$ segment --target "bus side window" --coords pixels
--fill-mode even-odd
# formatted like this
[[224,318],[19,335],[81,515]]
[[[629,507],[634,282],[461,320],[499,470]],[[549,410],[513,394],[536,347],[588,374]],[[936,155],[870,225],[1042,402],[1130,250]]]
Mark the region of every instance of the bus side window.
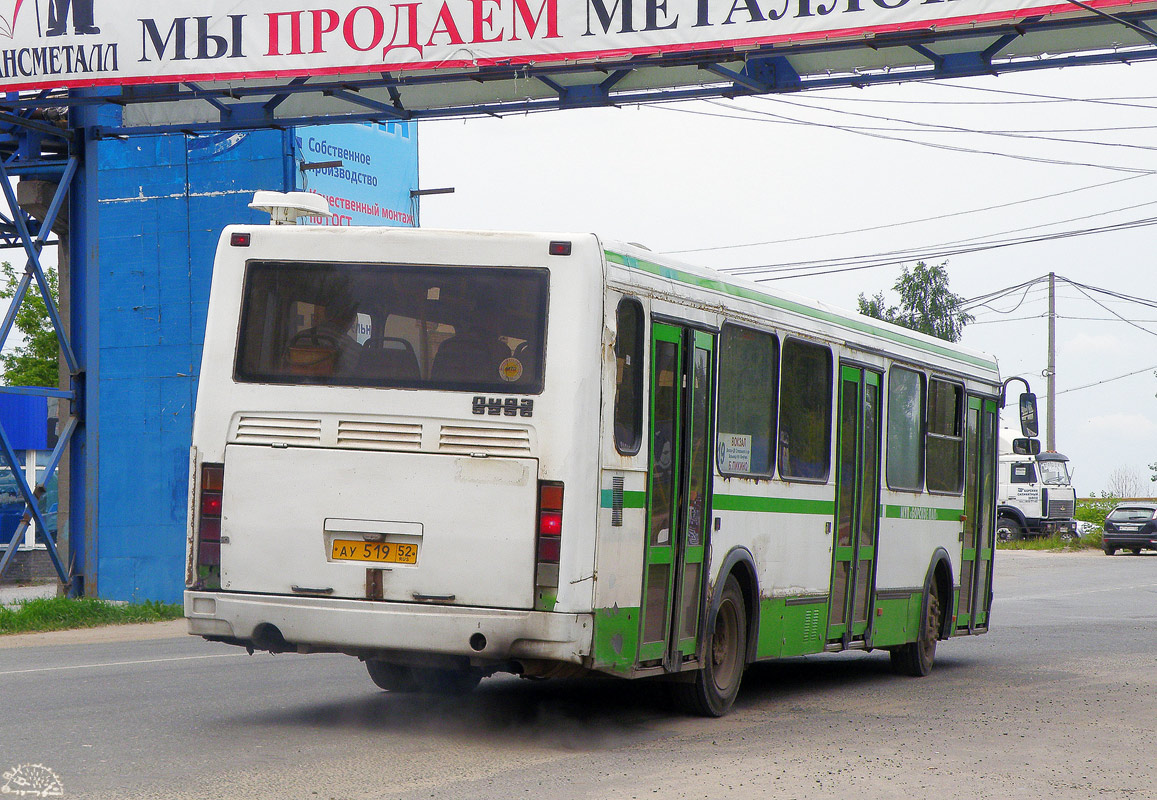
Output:
[[887,442],[887,462],[886,471],[888,486],[895,490],[922,491],[924,479],[924,433],[925,377],[922,373],[899,367],[893,367],[889,372],[888,393]]
[[957,494],[962,491],[964,446],[963,429],[963,386],[932,378],[928,401],[928,427],[926,447],[926,474],[928,491]]
[[826,481],[830,470],[832,413],[832,388],[833,372],[831,351],[825,346],[789,339],[783,344],[780,395],[779,470],[782,478],[809,481]]
[[634,455],[639,452],[642,438],[643,398],[643,309],[639,302],[631,298],[623,298],[618,305],[616,324],[616,338],[614,348],[616,367],[616,385],[614,405],[614,435],[616,450],[623,455]]
[[722,330],[719,348],[719,380],[717,465],[721,474],[756,477],[771,477],[774,465],[774,447],[776,426],[778,375],[778,341],[775,335],[726,323]]

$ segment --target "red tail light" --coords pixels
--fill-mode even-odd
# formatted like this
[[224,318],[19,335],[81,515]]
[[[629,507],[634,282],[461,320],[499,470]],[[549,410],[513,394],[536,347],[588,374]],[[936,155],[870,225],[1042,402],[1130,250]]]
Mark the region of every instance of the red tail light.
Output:
[[221,513],[221,495],[202,491],[201,515],[203,519],[207,516],[219,517]]
[[561,547],[561,538],[540,536],[538,547],[538,560],[540,564],[558,564],[560,559]]
[[201,467],[198,537],[197,560],[199,584],[205,588],[219,588],[221,524],[224,464],[204,463]]
[[559,580],[559,564],[561,556],[561,542],[563,527],[563,484],[551,482],[539,482],[538,522],[536,552],[536,609],[550,611],[556,605]]
[[562,517],[561,513],[547,512],[540,513],[540,521],[539,532],[540,536],[561,536],[562,524]]

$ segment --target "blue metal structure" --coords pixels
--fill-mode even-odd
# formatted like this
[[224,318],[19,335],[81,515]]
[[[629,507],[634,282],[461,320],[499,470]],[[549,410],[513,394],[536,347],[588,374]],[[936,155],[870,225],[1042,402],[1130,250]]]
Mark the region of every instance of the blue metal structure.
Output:
[[[10,216],[0,215],[0,233],[5,247],[21,247],[26,255],[26,265],[0,329],[0,344],[6,342],[12,330],[19,307],[34,282],[42,296],[59,342],[62,355],[72,377],[68,389],[0,387],[0,391],[58,397],[70,401],[70,414],[49,461],[45,480],[55,473],[65,449],[77,435],[82,417],[78,407],[83,400],[83,372],[69,338],[65,336],[59,313],[40,262],[40,255],[64,202],[80,163],[75,133],[34,119],[34,113],[4,115],[13,151],[10,157],[0,162],[0,185],[10,210]],[[61,582],[75,594],[83,591],[82,581],[73,581],[73,576],[84,573],[77,570],[77,560],[67,567],[63,562],[39,508],[39,500],[44,492],[44,483],[31,487],[23,475],[18,457],[4,428],[0,425],[0,457],[11,470],[18,489],[26,504],[26,512],[0,558],[0,572],[2,576],[29,524],[34,522]],[[56,178],[58,186],[41,221],[34,220],[19,207],[12,178],[21,175],[46,175]],[[82,558],[84,549],[73,549],[72,556]]]
[[[89,437],[85,422],[101,412],[100,289],[96,142],[170,133],[193,135],[235,131],[282,130],[290,126],[360,121],[382,122],[485,115],[785,92],[1016,72],[1041,69],[1157,59],[1156,9],[1109,14],[1070,0],[1079,16],[1034,18],[979,29],[911,30],[850,41],[825,41],[713,52],[664,53],[595,64],[501,65],[453,72],[304,77],[206,86],[190,83],[9,94],[0,101],[0,181],[10,212],[0,216],[0,247],[22,247],[28,261],[12,309],[33,284],[48,298],[39,253],[67,196],[71,229],[70,338],[63,335],[56,306],[47,298],[70,375],[67,389],[45,388],[35,392],[68,400],[71,412],[51,461],[55,470],[66,445],[72,454],[68,565],[60,559],[54,542],[46,542],[61,580],[73,594],[84,594],[97,525],[117,523],[98,513],[96,497],[100,441]],[[10,181],[17,176],[50,177],[60,185],[43,219],[35,221],[19,208]],[[35,489],[20,479],[20,490],[28,505],[24,526],[38,515]],[[0,426],[0,455],[13,467],[15,455]],[[11,332],[15,311],[11,309],[0,328],[0,345]],[[11,546],[0,561],[0,578],[11,553]],[[191,115],[170,113],[177,108],[196,109]],[[1046,45],[1060,41],[1068,45],[1057,50]]]
[[102,250],[96,313],[87,328],[97,341],[89,356],[88,394],[99,407],[88,415],[88,428],[100,449],[91,474],[97,489],[95,506],[88,506],[100,538],[96,546],[87,546],[87,584],[104,600],[180,602],[183,586],[189,443],[214,254],[223,220],[262,224],[264,216],[246,207],[258,188],[281,190],[293,187],[292,131],[266,130],[234,134],[211,134],[191,139],[181,136],[149,136],[101,141],[94,151],[99,174],[95,200],[99,211],[95,236]]

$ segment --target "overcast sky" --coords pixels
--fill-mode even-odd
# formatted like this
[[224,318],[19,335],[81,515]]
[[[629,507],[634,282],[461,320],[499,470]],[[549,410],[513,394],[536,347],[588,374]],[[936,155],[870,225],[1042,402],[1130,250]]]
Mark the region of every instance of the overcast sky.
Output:
[[[1079,496],[1108,489],[1115,469],[1126,468],[1146,495],[1157,491],[1146,465],[1157,460],[1157,283],[1154,272],[1156,228],[1148,225],[1085,236],[1052,238],[1058,234],[1157,217],[1157,64],[1039,71],[1027,74],[731,100],[422,123],[419,133],[422,187],[454,186],[457,193],[424,199],[422,227],[595,232],[717,268],[817,263],[809,272],[896,259],[947,261],[952,291],[970,299],[1054,273],[1085,288],[1057,279],[1057,449],[1071,457]],[[963,342],[997,356],[1003,376],[1025,375],[1044,401],[1046,360],[1047,284],[1040,283],[978,308]],[[889,290],[901,271],[898,263],[787,279],[782,269],[748,277],[780,277],[770,284],[854,309],[858,294]],[[983,241],[1030,238],[1045,241],[965,253],[958,250]],[[1149,300],[1149,307],[1100,294],[1088,286]]]

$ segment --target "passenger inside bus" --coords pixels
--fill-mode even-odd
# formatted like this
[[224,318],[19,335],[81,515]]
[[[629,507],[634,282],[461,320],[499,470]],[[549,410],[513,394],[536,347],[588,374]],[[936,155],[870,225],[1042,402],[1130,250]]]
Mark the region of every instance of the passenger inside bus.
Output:
[[290,338],[286,346],[285,357],[286,365],[293,374],[313,376],[348,376],[353,374],[357,368],[361,350],[355,338],[350,335],[357,317],[358,307],[356,301],[335,298],[327,305],[314,308],[315,318],[320,317],[320,323],[301,330]]

